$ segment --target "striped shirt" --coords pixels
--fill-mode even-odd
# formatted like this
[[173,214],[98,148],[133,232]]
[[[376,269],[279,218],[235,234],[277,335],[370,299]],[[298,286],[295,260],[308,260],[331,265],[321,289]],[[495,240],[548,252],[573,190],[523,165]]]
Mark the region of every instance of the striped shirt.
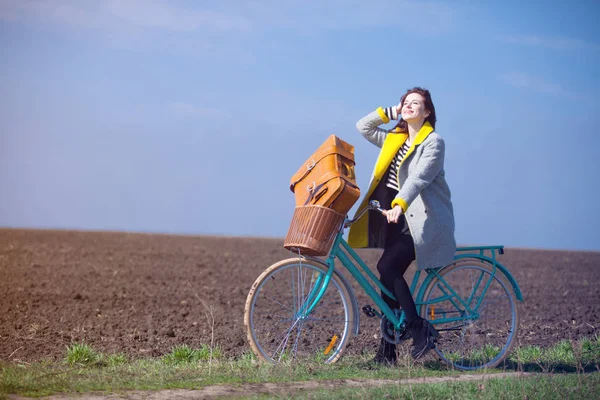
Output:
[[[411,146],[407,144],[408,140],[407,140],[398,151],[396,155],[392,161],[388,169],[388,175],[386,181],[386,186],[392,189],[397,192],[400,190],[397,179],[399,167],[408,150]],[[400,118],[397,112],[397,106],[390,107],[382,108],[387,117],[391,120],[396,120]]]
[[398,151],[396,155],[392,161],[388,170],[388,176],[386,186],[396,191],[400,190],[397,177],[398,175],[398,170],[401,163],[410,147],[405,140],[405,142],[402,146]]

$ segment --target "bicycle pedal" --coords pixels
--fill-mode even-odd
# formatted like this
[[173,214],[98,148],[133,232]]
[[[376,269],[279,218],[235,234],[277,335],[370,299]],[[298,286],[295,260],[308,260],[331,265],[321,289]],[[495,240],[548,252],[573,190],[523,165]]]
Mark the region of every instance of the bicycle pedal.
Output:
[[437,342],[437,338],[435,337],[429,337],[428,340],[428,345],[430,348],[431,349],[435,349],[436,347]]
[[368,316],[366,317],[373,317],[377,316],[381,318],[381,314],[380,314],[374,309],[369,305],[365,305],[362,309],[365,314]]

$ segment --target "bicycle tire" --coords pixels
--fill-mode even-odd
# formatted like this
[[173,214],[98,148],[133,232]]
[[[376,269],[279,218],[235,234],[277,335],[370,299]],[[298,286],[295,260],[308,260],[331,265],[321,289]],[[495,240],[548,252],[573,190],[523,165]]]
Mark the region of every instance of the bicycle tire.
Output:
[[[477,301],[481,301],[478,316],[473,320],[467,318],[463,320],[444,324],[435,324],[435,313],[450,317],[457,314],[465,315],[467,313],[463,306],[454,297],[454,305],[449,299],[437,304],[423,304],[420,308],[420,315],[429,319],[440,332],[435,351],[442,360],[459,370],[473,370],[485,368],[495,368],[506,359],[514,345],[519,330],[519,310],[515,291],[498,268],[483,298],[476,293],[482,291],[492,274],[493,266],[475,259],[462,259],[442,269],[438,273],[466,302],[471,297],[470,305],[475,305]],[[448,291],[436,276],[429,283],[423,292],[422,302],[426,303],[434,299],[440,299],[448,295]],[[470,341],[476,348],[467,351],[464,341]],[[490,325],[481,324],[484,315],[492,317],[486,320]],[[474,293],[475,281],[479,278],[479,285]],[[499,315],[491,316],[492,312]],[[470,295],[464,297],[465,292]],[[499,299],[494,304],[494,299]]]
[[[336,362],[342,355],[350,339],[354,321],[354,311],[351,297],[341,279],[333,274],[323,297],[309,316],[301,317],[298,311],[308,302],[306,297],[314,287],[315,281],[319,276],[323,277],[328,269],[319,263],[301,258],[291,258],[277,262],[266,269],[256,280],[251,288],[246,301],[244,319],[249,343],[252,350],[259,359],[271,363],[277,363],[281,361],[307,359],[328,364]],[[292,348],[287,349],[287,342],[291,339]],[[277,333],[283,335],[279,341]],[[266,326],[275,323],[272,327]]]

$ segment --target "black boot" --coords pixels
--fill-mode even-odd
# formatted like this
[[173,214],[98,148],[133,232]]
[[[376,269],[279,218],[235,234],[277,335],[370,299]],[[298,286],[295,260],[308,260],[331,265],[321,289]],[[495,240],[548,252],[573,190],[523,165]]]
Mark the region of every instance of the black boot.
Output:
[[411,354],[414,359],[418,359],[427,353],[431,349],[435,348],[435,342],[439,334],[431,324],[426,320],[420,317],[417,317],[409,323],[409,328],[413,341],[413,346]]
[[373,362],[377,364],[395,365],[397,360],[396,349],[396,345],[388,342],[382,337],[381,342]]

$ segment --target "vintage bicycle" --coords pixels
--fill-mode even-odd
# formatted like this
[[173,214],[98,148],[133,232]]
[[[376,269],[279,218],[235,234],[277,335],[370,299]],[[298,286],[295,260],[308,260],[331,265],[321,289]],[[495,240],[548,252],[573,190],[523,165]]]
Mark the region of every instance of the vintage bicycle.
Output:
[[[336,258],[372,300],[380,311],[368,305],[361,308],[368,317],[380,317],[380,333],[388,342],[397,344],[409,338],[405,316],[402,310],[392,310],[384,301],[376,289],[394,298],[343,237],[344,230],[357,221],[368,209],[383,212],[377,200],[372,202],[352,219],[321,206],[312,206],[311,212],[321,213],[318,217],[313,216],[312,221],[338,224],[330,238],[319,238],[326,248],[330,247],[325,260],[310,254],[299,254],[271,265],[255,281],[247,297],[244,320],[251,349],[259,359],[272,363],[291,360],[306,360],[333,363],[340,359],[352,336],[358,335],[361,311],[354,292],[348,281],[335,265]],[[421,281],[421,271],[416,271],[410,287],[420,316],[429,320],[439,333],[434,350],[441,360],[457,369],[470,370],[496,367],[505,361],[513,346],[519,329],[518,302],[522,302],[523,298],[517,282],[505,266],[498,262],[497,256],[504,253],[504,246],[458,247],[452,264],[425,270]]]

